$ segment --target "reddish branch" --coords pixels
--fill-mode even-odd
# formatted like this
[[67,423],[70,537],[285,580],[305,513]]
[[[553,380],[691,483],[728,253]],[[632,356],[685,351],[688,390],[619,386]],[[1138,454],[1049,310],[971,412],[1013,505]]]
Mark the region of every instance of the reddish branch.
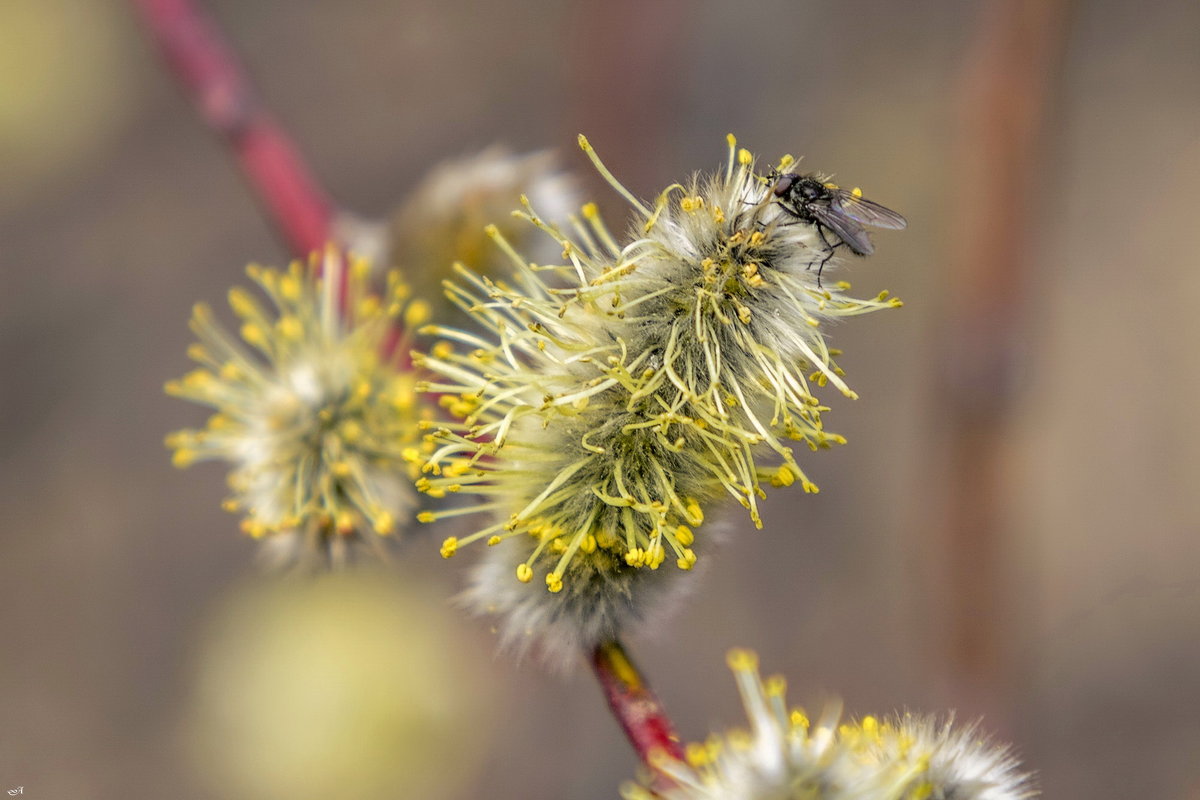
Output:
[[942,376],[940,416],[949,432],[945,455],[948,478],[946,516],[934,534],[947,576],[950,661],[975,689],[985,689],[995,697],[1010,687],[1007,618],[1003,525],[1006,508],[1004,488],[1004,452],[1028,307],[1028,236],[1042,197],[1034,189],[1045,143],[1056,78],[1066,45],[1071,0],[993,0],[986,4],[968,57],[960,99],[960,138],[955,167],[957,243],[951,258],[950,336],[955,348]]
[[213,20],[192,0],[132,0],[135,7],[170,68],[208,126],[220,136],[230,148],[269,219],[273,222],[292,254],[301,258],[322,249],[331,235],[332,206],[292,142],[259,101],[245,73]]
[[613,640],[598,645],[591,655],[591,665],[612,711],[639,757],[644,763],[651,764],[651,753],[663,753],[683,761],[684,755],[673,725],[662,704],[645,682],[620,643]]

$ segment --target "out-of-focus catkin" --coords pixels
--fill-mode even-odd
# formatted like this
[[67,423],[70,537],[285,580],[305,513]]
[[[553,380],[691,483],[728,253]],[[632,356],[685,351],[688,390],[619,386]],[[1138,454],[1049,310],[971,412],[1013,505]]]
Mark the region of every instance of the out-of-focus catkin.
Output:
[[728,656],[747,716],[748,730],[735,730],[686,746],[686,761],[678,761],[664,754],[652,760],[654,776],[666,779],[656,791],[651,784],[628,784],[622,792],[626,800],[909,800],[1022,800],[1036,794],[1029,776],[1022,771],[1008,747],[991,742],[973,725],[959,726],[927,716],[904,714],[881,718],[871,716],[839,724],[840,708],[831,706],[813,722],[803,709],[787,706],[783,677],[760,678],[755,653],[735,649]]
[[322,258],[278,270],[253,266],[247,271],[270,304],[240,286],[229,291],[230,306],[240,321],[240,339],[223,327],[207,304],[196,305],[190,326],[199,339],[188,351],[200,367],[165,386],[168,393],[216,409],[204,428],[179,430],[166,437],[177,467],[203,460],[224,460],[234,465],[228,479],[232,492],[223,507],[243,516],[242,530],[263,542],[263,557],[276,566],[341,566],[361,545],[382,555],[380,536],[396,533],[410,520],[416,497],[410,485],[424,456],[417,421],[432,418],[433,409],[414,392],[415,375],[396,364],[395,351],[409,348],[400,328],[427,322],[429,304],[409,299],[410,291],[396,272],[390,272],[383,295],[372,293],[367,262],[346,259],[331,247]]

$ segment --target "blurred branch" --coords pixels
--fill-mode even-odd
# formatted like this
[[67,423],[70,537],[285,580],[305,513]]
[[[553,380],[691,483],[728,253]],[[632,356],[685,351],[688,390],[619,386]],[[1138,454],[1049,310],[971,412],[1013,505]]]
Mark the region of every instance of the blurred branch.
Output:
[[229,147],[262,207],[294,256],[303,257],[322,249],[331,234],[332,206],[291,139],[264,108],[222,33],[200,4],[191,0],[131,0],[167,64],[206,123]]
[[1036,218],[1038,196],[1035,179],[1044,142],[1050,100],[1067,40],[1070,0],[991,0],[984,9],[968,58],[960,102],[960,136],[956,162],[952,228],[959,235],[950,258],[949,342],[952,349],[939,391],[948,432],[946,463],[948,479],[945,517],[935,542],[946,572],[951,662],[976,689],[1005,684],[1004,629],[1002,518],[1005,507],[1002,491],[1002,455],[1027,316],[1028,232]]
[[664,707],[646,683],[621,644],[614,639],[597,646],[591,655],[591,665],[612,710],[627,737],[642,761],[649,764],[652,753],[662,752],[682,761],[684,757],[677,735]]

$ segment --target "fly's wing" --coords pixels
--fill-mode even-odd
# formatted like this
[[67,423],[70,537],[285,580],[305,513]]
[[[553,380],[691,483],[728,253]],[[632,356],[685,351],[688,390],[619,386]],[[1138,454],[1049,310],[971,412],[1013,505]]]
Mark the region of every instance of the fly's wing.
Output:
[[829,229],[835,234],[856,254],[862,256],[871,255],[875,250],[864,228],[857,222],[831,207],[813,206],[810,210],[818,223]]
[[899,230],[907,227],[907,221],[902,215],[877,203],[845,190],[837,190],[834,194],[832,201],[833,211],[862,224],[881,228]]

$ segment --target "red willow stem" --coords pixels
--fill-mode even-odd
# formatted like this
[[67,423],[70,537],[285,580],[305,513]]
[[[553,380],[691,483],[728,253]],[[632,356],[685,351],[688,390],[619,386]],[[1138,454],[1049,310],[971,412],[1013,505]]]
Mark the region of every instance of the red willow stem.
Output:
[[194,0],[133,0],[133,5],[145,23],[161,54],[208,126],[222,138],[236,158],[255,195],[293,255],[302,258],[322,249],[331,236],[332,206],[291,139],[275,121],[258,98],[232,50],[212,18]]
[[590,654],[591,665],[615,717],[641,760],[652,767],[651,754],[664,753],[680,761],[684,760],[684,754],[674,727],[661,702],[646,683],[619,641],[614,639],[600,644]]
[[949,597],[937,598],[946,615],[950,662],[975,692],[989,691],[993,702],[987,717],[1001,720],[1016,679],[1008,590],[1012,555],[1005,537],[1006,498],[1005,464],[1024,333],[1030,312],[1028,234],[1040,205],[1048,205],[1034,189],[1045,150],[1063,54],[1067,48],[1072,0],[990,0],[984,6],[968,59],[960,97],[960,139],[956,160],[954,219],[960,235],[947,263],[954,266],[949,304],[958,312],[949,320],[952,357],[943,361],[937,418],[949,434],[943,455],[949,477],[942,523],[932,528]]

